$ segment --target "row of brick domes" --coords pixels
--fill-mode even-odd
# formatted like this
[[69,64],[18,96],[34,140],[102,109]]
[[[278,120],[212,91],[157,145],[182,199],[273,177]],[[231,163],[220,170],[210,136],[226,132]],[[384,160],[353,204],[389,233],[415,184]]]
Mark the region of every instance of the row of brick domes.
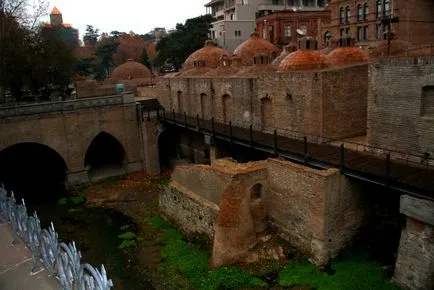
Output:
[[[269,42],[261,38],[256,34],[252,34],[251,38],[244,42],[235,49],[232,56],[226,51],[220,48],[214,46],[213,41],[207,41],[204,47],[191,54],[184,63],[184,71],[180,76],[196,76],[200,75],[211,76],[238,75],[249,74],[253,72],[260,72],[276,70],[281,71],[307,70],[366,62],[370,59],[367,54],[357,47],[340,47],[333,50],[328,54],[316,50],[302,49],[291,53],[283,52],[279,57],[280,49]],[[232,68],[222,68],[222,66],[226,66],[225,59],[229,59],[232,64]],[[255,66],[255,68],[249,68],[249,66]],[[274,60],[271,66],[269,64]]]

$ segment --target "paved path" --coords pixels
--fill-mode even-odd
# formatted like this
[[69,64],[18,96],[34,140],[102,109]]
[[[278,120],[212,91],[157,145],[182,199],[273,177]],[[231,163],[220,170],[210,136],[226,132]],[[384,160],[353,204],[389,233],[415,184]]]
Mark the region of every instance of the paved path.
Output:
[[13,238],[11,227],[0,219],[0,290],[43,290],[62,289],[55,278],[49,276],[47,271],[43,268],[35,274],[31,274],[31,271],[33,264],[30,251],[21,241],[14,245],[12,244]]

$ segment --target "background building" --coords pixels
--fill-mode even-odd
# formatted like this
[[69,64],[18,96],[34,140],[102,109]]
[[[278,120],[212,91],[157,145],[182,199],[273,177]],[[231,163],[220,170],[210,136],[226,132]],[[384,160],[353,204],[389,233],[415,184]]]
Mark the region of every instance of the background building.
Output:
[[329,24],[323,26],[322,37],[323,44],[326,44],[329,39],[337,39],[348,36],[355,39],[358,46],[367,46],[377,40],[386,38],[385,32],[391,31],[395,38],[414,44],[419,44],[434,43],[434,1],[430,0],[417,0],[413,1],[403,0],[369,0],[359,1],[353,0],[349,1],[335,0],[331,0],[327,8],[331,13],[331,20]]
[[256,28],[258,33],[265,39],[276,45],[287,45],[291,43],[295,45],[298,39],[307,36],[315,37],[321,39],[321,27],[322,23],[330,23],[330,11],[325,11],[326,1],[322,0],[264,0],[258,7],[256,22]]
[[255,21],[258,5],[261,0],[213,0],[206,4],[207,13],[213,16],[212,28],[210,30],[210,38],[215,41],[217,45],[228,51],[232,51],[239,45],[250,37],[251,33],[255,31]]
[[75,29],[69,24],[63,23],[63,19],[62,14],[55,6],[50,14],[50,23],[46,23],[43,27],[44,36],[50,38],[56,38],[61,40],[65,42],[69,47],[73,48],[77,47],[79,43],[79,30]]

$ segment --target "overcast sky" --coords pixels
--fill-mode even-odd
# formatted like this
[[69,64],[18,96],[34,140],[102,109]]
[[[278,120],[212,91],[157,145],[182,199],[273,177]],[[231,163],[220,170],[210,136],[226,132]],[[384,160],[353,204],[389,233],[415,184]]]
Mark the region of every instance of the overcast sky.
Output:
[[[175,28],[176,23],[184,23],[186,19],[203,15],[206,11],[204,6],[209,0],[150,0],[55,0],[51,0],[48,13],[55,6],[60,10],[63,15],[63,21],[70,24],[75,28],[79,29],[81,39],[85,30],[87,24],[92,25],[100,30],[100,32],[110,32],[114,30],[127,32],[132,31],[138,34],[144,34],[156,27],[164,27],[167,29]],[[46,17],[47,23],[49,18]]]

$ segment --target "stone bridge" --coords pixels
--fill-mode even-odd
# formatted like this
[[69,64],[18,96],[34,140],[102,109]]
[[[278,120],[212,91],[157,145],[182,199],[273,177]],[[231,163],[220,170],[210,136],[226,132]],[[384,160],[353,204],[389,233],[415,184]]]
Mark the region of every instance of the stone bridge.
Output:
[[32,158],[39,158],[43,163],[48,162],[51,157],[58,160],[52,163],[61,165],[65,171],[67,185],[71,185],[88,182],[91,175],[91,171],[105,165],[118,166],[117,172],[105,173],[110,174],[125,173],[142,169],[144,161],[140,128],[137,117],[134,95],[127,94],[95,98],[14,106],[4,106],[0,108],[0,161],[4,164],[10,162],[9,167],[14,165],[10,155],[23,157],[28,155]]

